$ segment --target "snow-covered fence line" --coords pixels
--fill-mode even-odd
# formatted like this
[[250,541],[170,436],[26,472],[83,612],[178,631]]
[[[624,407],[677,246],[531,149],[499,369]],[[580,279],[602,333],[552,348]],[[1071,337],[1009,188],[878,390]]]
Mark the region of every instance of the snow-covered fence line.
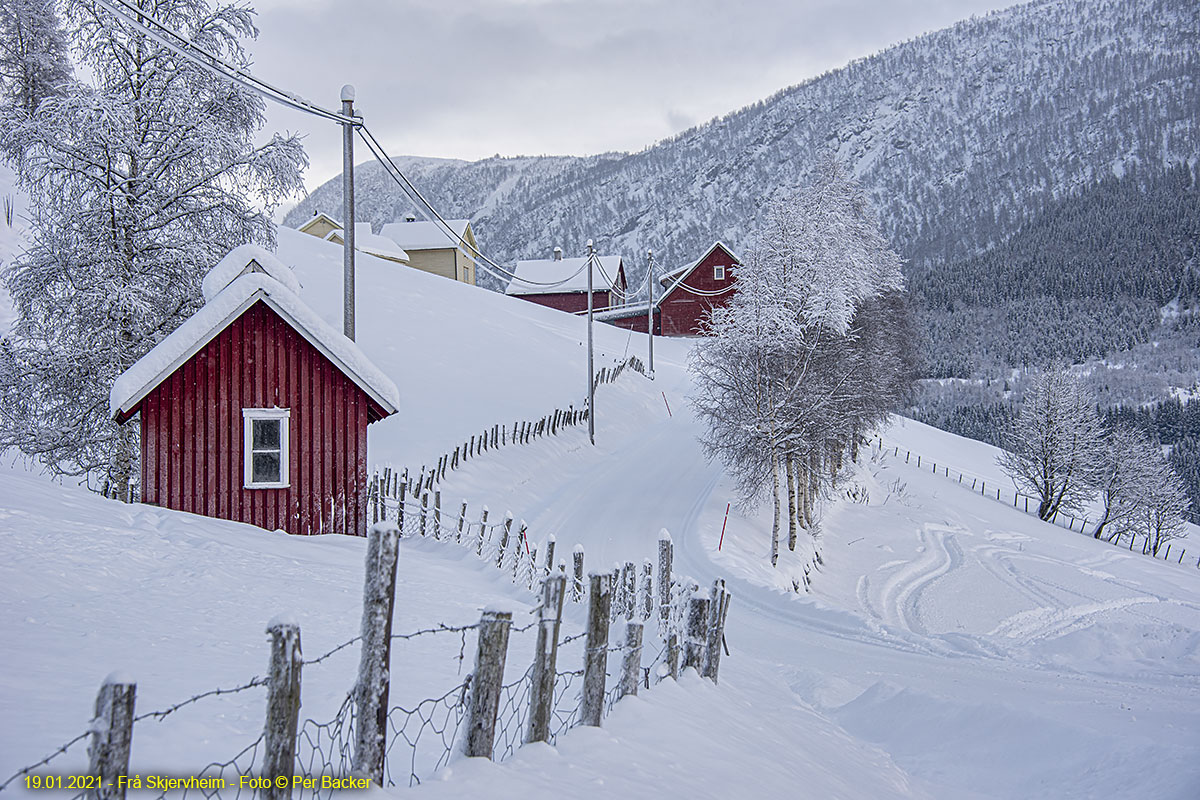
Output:
[[[888,447],[880,437],[876,442],[882,453],[892,448],[894,458],[898,458],[902,449],[905,453],[904,462],[919,469],[928,469],[934,474],[950,479],[957,479],[957,483],[965,487],[970,479],[969,489],[997,502],[1008,504],[1007,497],[1013,496],[1012,507],[1032,516],[1037,516],[1038,499],[1012,489],[1007,491],[993,483],[989,490],[986,479],[963,472],[944,463],[940,465],[934,460],[913,451],[896,446]],[[1047,522],[1074,531],[1077,524],[1079,533],[1087,533],[1088,517],[1079,518],[1065,512],[1056,511]],[[1115,546],[1123,547],[1122,539],[1128,538],[1128,549],[1133,553],[1137,538],[1135,534],[1118,530],[1102,540]],[[1163,553],[1163,561],[1170,561],[1173,542],[1168,544]],[[1176,554],[1176,562],[1182,564],[1187,550],[1181,547]],[[1142,547],[1142,554],[1157,558],[1156,554]],[[1196,567],[1200,569],[1200,556],[1196,561]]]
[[[481,430],[450,450],[438,456],[431,467],[425,464],[414,475],[406,468],[401,472],[388,467],[374,474],[368,483],[368,495],[375,522],[380,519],[378,508],[385,500],[403,499],[406,495],[417,497],[434,490],[435,485],[444,480],[448,472],[455,470],[472,458],[498,448],[518,444],[526,444],[543,437],[560,433],[563,429],[586,423],[590,414],[586,406],[577,409],[572,403],[565,408],[557,408],[536,420],[516,420],[512,424],[498,423]],[[594,375],[593,387],[614,382],[627,368],[645,375],[645,366],[637,356],[631,356],[611,367],[604,367]]]
[[[361,633],[308,660],[303,657],[299,624],[288,617],[275,617],[266,628],[271,641],[268,674],[232,688],[209,690],[160,710],[135,715],[136,681],[112,675],[102,685],[90,727],[49,755],[0,783],[0,792],[23,777],[43,788],[52,777],[33,774],[88,738],[88,768],[75,773],[101,777],[103,786],[83,787],[74,797],[124,798],[126,789],[162,789],[159,798],[174,790],[206,797],[323,798],[368,779],[379,785],[395,785],[406,777],[411,786],[447,764],[456,754],[504,760],[526,742],[550,742],[576,725],[598,725],[619,699],[651,686],[651,678],[678,677],[681,668],[692,667],[716,683],[730,595],[718,580],[706,596],[693,581],[670,579],[672,548],[669,535],[660,537],[660,566],[668,570],[664,605],[659,610],[661,649],[649,665],[643,664],[643,625],[655,615],[648,583],[636,594],[631,563],[610,572],[590,573],[586,631],[562,637],[563,606],[575,593],[562,562],[530,579],[541,598],[528,625],[514,627],[512,611],[486,608],[476,624],[434,626],[406,633],[391,632],[402,526],[391,521],[373,525],[368,541]],[[256,689],[266,688],[264,731],[227,760],[210,762],[194,775],[172,784],[149,786],[129,776],[134,726],[150,720],[161,721],[180,709],[208,698]],[[389,702],[392,643],[445,634],[458,638],[459,675],[472,630],[478,636],[473,670],[442,694],[408,705]],[[357,678],[332,720],[299,719],[302,674],[356,643],[361,646]],[[503,683],[510,636],[538,629],[533,661],[516,679]],[[491,559],[504,551],[478,545],[468,537],[467,544]],[[583,666],[577,670],[560,670],[558,664],[573,654]],[[610,641],[609,627],[624,616],[624,627],[615,644]],[[492,528],[512,535],[510,515]],[[608,669],[608,654],[620,654],[620,671]],[[576,563],[582,567],[582,551],[576,551]],[[568,650],[579,642],[581,653]]]

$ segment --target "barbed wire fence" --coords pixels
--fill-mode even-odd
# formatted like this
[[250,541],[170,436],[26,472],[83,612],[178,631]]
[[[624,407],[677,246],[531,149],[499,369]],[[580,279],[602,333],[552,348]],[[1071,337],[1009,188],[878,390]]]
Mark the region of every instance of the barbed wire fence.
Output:
[[[318,800],[367,777],[379,785],[417,785],[461,754],[507,760],[527,741],[554,742],[576,724],[598,724],[623,697],[667,677],[678,677],[680,660],[716,681],[729,594],[719,580],[705,597],[693,579],[671,575],[673,547],[665,530],[660,537],[657,585],[646,561],[640,588],[632,561],[608,572],[588,574],[589,594],[583,595],[583,549],[574,550],[574,575],[554,559],[553,537],[543,544],[545,558],[539,559],[523,523],[515,529],[511,513],[500,522],[488,523],[486,510],[472,528],[451,515],[437,520],[406,513],[402,503],[395,508],[396,520],[374,525],[369,538],[364,603],[383,602],[382,614],[364,614],[364,618],[391,620],[395,594],[396,556],[401,535],[422,535],[462,545],[541,596],[541,602],[526,612],[534,619],[514,627],[511,612],[485,611],[478,623],[437,625],[381,638],[369,628],[307,660],[301,656],[299,626],[282,618],[270,622],[271,671],[236,686],[210,689],[162,708],[133,715],[136,685],[114,675],[103,683],[89,728],[0,783],[1,793],[23,778],[32,781],[61,757],[76,763],[83,740],[89,739],[87,769],[76,770],[109,783],[128,774],[133,728],[163,722],[182,709],[255,690],[265,689],[267,714],[263,732],[225,760],[215,760],[156,795],[247,798],[288,796]],[[453,643],[447,651],[461,677],[471,633],[478,637],[474,668],[440,694],[416,701],[388,702],[386,689],[379,704],[377,675],[368,669],[368,651],[384,649],[383,674],[388,675],[391,645],[426,637],[448,637]],[[331,719],[299,718],[301,669],[325,668],[336,654],[358,645],[361,659],[358,677]],[[503,680],[509,634],[519,635],[538,629],[538,645],[532,664]],[[588,628],[560,636],[564,604],[588,605]],[[648,665],[642,663],[642,631],[657,616],[658,628],[646,643],[660,649]],[[497,624],[504,629],[498,669],[485,645]],[[609,643],[609,623],[625,624],[625,642]],[[483,720],[492,719],[484,745],[473,745],[473,735]],[[376,724],[378,759],[370,761],[369,732],[371,719]],[[558,663],[583,663],[580,669],[559,669]],[[389,590],[378,600],[381,583]]]
[[[932,474],[941,476],[949,480],[957,480],[958,484],[982,496],[1007,505],[1007,498],[1012,496],[1012,508],[1033,516],[1038,516],[1039,499],[1012,489],[1007,490],[993,482],[990,489],[986,478],[952,467],[944,462],[939,466],[937,461],[905,448],[895,445],[889,446],[878,436],[875,441],[878,451],[885,454],[890,449],[893,458],[899,459],[902,449],[904,453],[904,463],[919,469],[929,469]],[[1066,512],[1055,511],[1051,517],[1043,521],[1081,533],[1085,533],[1090,517],[1080,518]],[[1123,548],[1123,539],[1128,539],[1128,549],[1133,552],[1138,537],[1137,533],[1114,530],[1113,535],[1098,540]],[[1181,547],[1176,550],[1176,563],[1182,564],[1186,554],[1186,548]],[[1161,559],[1169,562],[1173,543],[1168,543]],[[1157,559],[1158,555],[1143,547],[1141,553]],[[1200,556],[1196,561],[1196,567],[1200,569]]]

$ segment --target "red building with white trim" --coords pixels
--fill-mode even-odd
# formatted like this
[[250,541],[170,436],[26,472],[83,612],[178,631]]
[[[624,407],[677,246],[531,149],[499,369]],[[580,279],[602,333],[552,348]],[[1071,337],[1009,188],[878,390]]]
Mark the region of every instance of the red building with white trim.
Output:
[[[515,276],[505,290],[505,294],[570,313],[586,311],[588,302],[587,295],[588,273],[586,257],[563,258],[561,248],[555,247],[553,259],[527,260],[518,261],[514,272]],[[596,256],[596,263],[592,266],[593,310],[599,310],[622,304],[628,286],[621,256]]]
[[247,245],[234,250],[204,279],[206,305],[117,379],[109,396],[114,419],[123,423],[140,414],[141,448],[141,498],[144,503],[301,534],[339,533],[366,535],[367,425],[396,412],[399,402],[397,389],[348,338],[328,325],[301,301],[292,271],[263,249]]
[[[654,317],[655,335],[670,336],[695,336],[701,334],[701,323],[710,309],[727,304],[737,288],[733,270],[739,263],[737,257],[719,240],[699,259],[665,274],[659,280],[665,292],[655,300]],[[647,330],[647,309],[644,301],[639,307],[605,313],[598,318],[616,326],[641,332]]]

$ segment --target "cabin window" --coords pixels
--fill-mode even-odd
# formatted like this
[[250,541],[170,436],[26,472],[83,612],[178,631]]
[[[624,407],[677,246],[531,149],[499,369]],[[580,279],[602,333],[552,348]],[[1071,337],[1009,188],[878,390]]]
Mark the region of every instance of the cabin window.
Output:
[[243,408],[244,434],[244,488],[285,488],[289,486],[288,462],[290,409],[270,408]]
[[719,281],[725,280],[725,265],[715,265],[714,268],[714,280]]

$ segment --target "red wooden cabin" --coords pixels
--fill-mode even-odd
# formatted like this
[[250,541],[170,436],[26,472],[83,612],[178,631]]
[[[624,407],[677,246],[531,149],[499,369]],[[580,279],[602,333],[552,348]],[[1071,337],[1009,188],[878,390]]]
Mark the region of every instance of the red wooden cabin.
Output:
[[[586,311],[588,302],[586,257],[563,259],[561,248],[555,248],[555,258],[518,261],[513,278],[506,289],[506,294],[559,310],[574,313]],[[621,256],[598,256],[592,268],[593,310],[599,310],[622,304],[628,286]]]
[[140,414],[141,448],[141,498],[144,503],[301,534],[337,533],[366,535],[367,425],[397,411],[397,389],[352,342],[322,320],[300,300],[292,271],[263,249],[248,246],[235,249],[205,278],[206,305],[115,381],[110,399],[115,420],[123,423]]
[[[654,311],[654,334],[664,336],[695,336],[701,334],[701,323],[710,308],[726,305],[732,297],[736,283],[732,271],[739,263],[737,257],[718,240],[699,260],[667,273],[660,278],[664,293],[656,299]],[[597,318],[616,326],[644,333],[647,328],[646,305],[644,301],[640,306],[601,314]]]

